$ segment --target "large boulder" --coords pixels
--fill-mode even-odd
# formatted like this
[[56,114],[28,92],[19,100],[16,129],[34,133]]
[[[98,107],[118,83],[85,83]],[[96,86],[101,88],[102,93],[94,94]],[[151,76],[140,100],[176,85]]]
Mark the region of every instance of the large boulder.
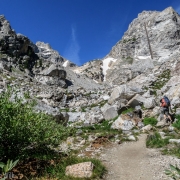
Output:
[[58,123],[63,124],[67,124],[69,117],[67,113],[65,115],[65,113],[63,114],[60,112],[58,108],[54,108],[50,106],[39,101],[38,101],[37,105],[34,107],[35,111],[39,112],[43,112],[52,116],[53,116],[54,120]]
[[58,67],[54,64],[52,64],[49,68],[45,69],[38,74],[36,75],[36,79],[41,83],[46,85],[53,86],[53,85],[63,87],[61,88],[66,88],[67,86],[65,79],[66,79],[66,71],[63,69]]
[[116,103],[114,102],[120,99],[127,99],[127,100],[131,99],[134,95],[138,93],[139,90],[133,89],[133,88],[126,85],[121,85],[119,86],[114,88],[110,97],[108,101],[109,105],[110,104]]
[[69,118],[69,122],[83,121],[84,121],[84,118],[83,117],[85,116],[85,112],[68,112]]
[[66,167],[66,173],[65,171],[66,176],[70,176],[78,178],[90,178],[92,176],[94,165],[93,166],[92,162],[85,162],[81,163],[72,165]]
[[128,103],[129,106],[134,107],[140,105],[144,105],[145,108],[149,109],[155,107],[156,103],[155,105],[155,101],[153,97],[147,98],[144,97],[138,94],[132,98]]
[[87,124],[97,124],[101,122],[105,119],[101,112],[95,112],[97,113],[93,112],[86,112],[84,119],[84,123]]
[[119,129],[127,131],[131,130],[134,126],[134,123],[130,120],[124,120],[119,116],[117,120],[114,121],[111,127],[113,129]]
[[54,64],[53,64],[48,68],[39,73],[45,76],[57,77],[61,79],[65,79],[66,77],[66,71],[63,69],[59,69],[59,67],[58,67]]
[[169,143],[175,143],[180,144],[180,139],[169,139]]
[[106,104],[101,108],[102,114],[103,112],[104,119],[109,120],[114,118],[118,116],[118,114],[117,109],[113,106],[111,106],[107,104]]
[[39,57],[43,59],[47,59],[45,60],[48,61],[55,63],[64,63],[65,61],[65,59],[61,56],[60,55],[58,52],[58,51],[52,49],[50,45],[50,44],[38,41],[34,47],[34,48],[38,54]]
[[149,125],[144,126],[142,129],[143,132],[147,132],[151,130],[153,128],[152,125],[149,124]]
[[158,121],[158,124],[157,122],[156,127],[164,127],[166,125],[166,121],[164,119],[160,121]]
[[140,56],[142,57],[138,56],[140,57],[137,56],[137,58],[136,56],[133,62],[132,67],[131,67],[133,72],[136,72],[141,73],[147,71],[148,69],[150,70],[154,68],[154,65],[152,59],[150,57],[146,57]]

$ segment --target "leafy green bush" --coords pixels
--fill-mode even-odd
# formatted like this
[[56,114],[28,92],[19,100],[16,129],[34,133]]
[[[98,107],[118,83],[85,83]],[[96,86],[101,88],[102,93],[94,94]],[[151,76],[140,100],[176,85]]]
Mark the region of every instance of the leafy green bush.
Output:
[[178,129],[180,129],[180,115],[176,115],[176,119],[178,120],[174,123],[173,122],[173,126],[177,128]]
[[10,101],[11,93],[9,90],[8,92],[0,94],[0,153],[1,155],[0,160],[3,161],[10,159],[18,159],[25,158],[26,153],[30,150],[31,154],[35,148],[40,147],[44,147],[44,149],[50,146],[54,146],[59,144],[62,139],[69,133],[68,129],[57,123],[49,116],[43,113],[38,113],[34,112],[33,108],[33,104],[31,103],[22,104],[21,100],[15,97],[15,102]]
[[148,136],[146,140],[146,147],[155,148],[153,147],[158,148],[160,148],[167,145],[169,143],[169,139],[165,138],[167,139],[162,139],[159,133],[157,132],[156,132],[152,135],[148,135]]
[[143,125],[148,125],[149,124],[153,126],[155,126],[157,123],[157,119],[156,119],[152,117],[147,117],[149,118],[144,118],[143,123],[145,124]]

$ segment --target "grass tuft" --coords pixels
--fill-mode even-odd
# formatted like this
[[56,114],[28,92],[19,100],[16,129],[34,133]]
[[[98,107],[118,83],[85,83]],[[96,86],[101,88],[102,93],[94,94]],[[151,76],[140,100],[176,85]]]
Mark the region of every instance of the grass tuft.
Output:
[[145,117],[143,121],[144,125],[149,125],[149,124],[153,126],[155,126],[157,123],[157,119],[156,119],[152,117],[146,117],[146,119]]
[[159,133],[157,132],[156,132],[152,135],[148,135],[148,136],[146,140],[146,147],[153,148],[160,148],[165,146],[169,143],[169,139],[167,137],[166,139],[162,139]]
[[180,128],[180,115],[176,115],[176,118],[177,120],[174,124],[173,122],[173,126],[179,130]]

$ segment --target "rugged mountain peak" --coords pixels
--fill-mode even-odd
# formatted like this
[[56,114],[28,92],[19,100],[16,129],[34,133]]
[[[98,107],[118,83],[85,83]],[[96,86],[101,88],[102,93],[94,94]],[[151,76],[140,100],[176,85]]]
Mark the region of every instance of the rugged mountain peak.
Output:
[[38,48],[42,49],[46,49],[49,50],[47,49],[51,50],[52,50],[52,49],[49,43],[46,43],[38,41],[37,43],[36,41],[36,46],[38,46]]
[[[108,58],[112,58],[116,59],[110,69],[106,73],[106,80],[114,84],[119,84],[124,83],[136,77],[139,73],[143,73],[146,68],[152,70],[155,65],[159,65],[170,60],[179,55],[180,33],[180,17],[171,6],[161,12],[155,11],[144,11],[138,15],[138,17],[131,22],[127,30],[121,40],[117,42],[108,55],[104,59]],[[146,32],[146,28],[147,30],[153,59],[151,59],[151,53]]]
[[48,61],[52,63],[57,63],[62,66],[65,67],[75,67],[76,65],[70,61],[61,56],[58,51],[54,50],[49,43],[46,43],[38,41],[37,43],[36,41],[36,45],[33,48],[40,58],[45,59],[47,61]]
[[37,53],[39,57],[44,59],[53,63],[60,63],[60,64],[65,62],[65,59],[61,56],[60,55],[57,50],[52,49],[49,43],[46,43],[38,41],[36,44],[36,45],[38,49],[38,53]]
[[15,34],[15,33],[12,29],[9,23],[6,19],[4,15],[0,15],[0,38],[6,35],[11,34]]
[[[87,63],[82,66],[75,69],[75,72],[85,74],[89,77],[99,82],[105,82],[114,85],[125,83],[129,81],[137,76],[141,73],[149,73],[157,66],[159,67],[163,63],[167,62],[172,59],[179,56],[180,32],[180,16],[172,7],[168,7],[161,12],[159,11],[144,11],[138,14],[137,18],[134,19],[130,24],[127,31],[124,34],[121,40],[117,42],[108,55],[107,55],[101,60],[99,60],[99,64],[97,67],[97,62],[93,63]],[[147,33],[149,38],[150,46],[148,42]],[[152,54],[153,59],[150,58]]]

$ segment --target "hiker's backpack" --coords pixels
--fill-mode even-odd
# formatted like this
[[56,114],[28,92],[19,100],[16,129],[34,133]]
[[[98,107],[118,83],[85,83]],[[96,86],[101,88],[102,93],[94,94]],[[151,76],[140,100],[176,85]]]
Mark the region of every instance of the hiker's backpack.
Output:
[[170,101],[167,96],[165,96],[163,97],[165,104],[165,106],[168,107],[170,106]]

